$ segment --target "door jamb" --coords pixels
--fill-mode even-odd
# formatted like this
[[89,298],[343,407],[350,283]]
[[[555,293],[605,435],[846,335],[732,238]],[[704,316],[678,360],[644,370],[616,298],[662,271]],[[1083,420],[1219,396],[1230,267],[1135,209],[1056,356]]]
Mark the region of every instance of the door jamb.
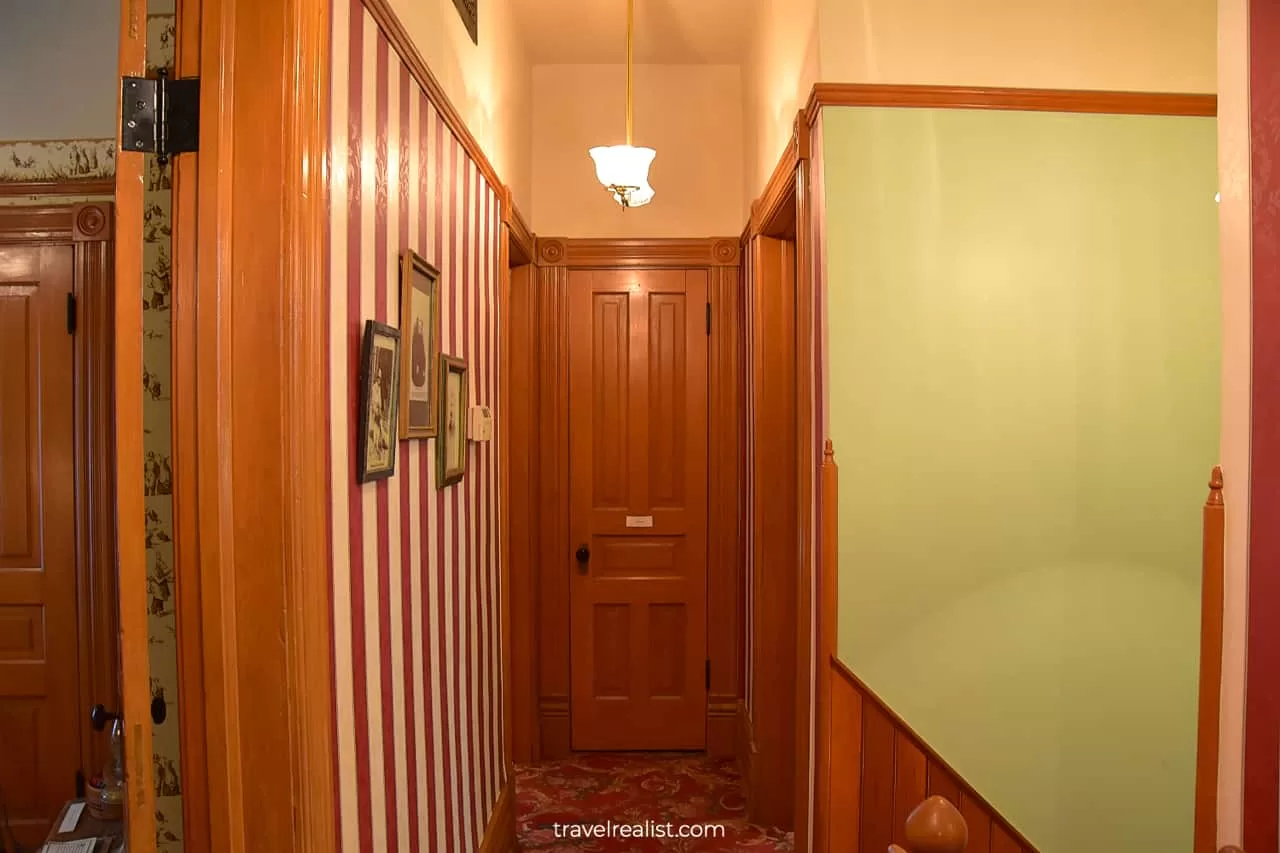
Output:
[[190,417],[175,421],[174,448],[179,577],[199,581],[183,602],[179,646],[184,695],[202,686],[204,716],[181,715],[184,758],[198,755],[206,774],[199,776],[207,850],[330,853],[337,850],[336,758],[329,537],[327,187],[330,23],[328,0],[276,4],[234,0],[180,0],[179,73],[202,77],[200,153],[177,157],[174,208],[174,399]]

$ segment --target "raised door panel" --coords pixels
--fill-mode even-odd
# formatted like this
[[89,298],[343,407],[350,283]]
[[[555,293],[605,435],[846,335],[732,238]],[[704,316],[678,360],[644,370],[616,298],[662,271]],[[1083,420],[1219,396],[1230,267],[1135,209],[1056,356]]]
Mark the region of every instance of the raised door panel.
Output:
[[19,842],[35,846],[43,839],[64,800],[74,795],[77,770],[81,770],[80,731],[84,724],[77,703],[78,667],[74,489],[73,348],[66,326],[67,301],[72,288],[72,246],[0,247],[0,739],[6,757],[0,763],[0,788],[6,799],[9,822]]

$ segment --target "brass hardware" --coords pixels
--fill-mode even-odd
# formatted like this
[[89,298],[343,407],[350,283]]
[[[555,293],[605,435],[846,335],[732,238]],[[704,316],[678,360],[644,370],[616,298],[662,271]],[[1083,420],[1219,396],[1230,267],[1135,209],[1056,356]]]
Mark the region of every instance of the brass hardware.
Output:
[[626,144],[631,147],[633,138],[633,44],[634,10],[634,0],[628,0],[627,23],[627,67],[626,90]]

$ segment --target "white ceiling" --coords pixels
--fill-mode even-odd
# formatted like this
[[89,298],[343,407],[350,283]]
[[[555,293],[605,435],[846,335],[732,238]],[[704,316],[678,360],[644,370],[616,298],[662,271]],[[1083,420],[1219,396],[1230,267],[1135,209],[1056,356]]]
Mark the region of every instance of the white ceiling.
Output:
[[[757,0],[635,0],[635,63],[690,64],[736,64],[744,62]],[[626,0],[510,0],[515,8],[516,16],[532,64],[606,64],[626,61]]]

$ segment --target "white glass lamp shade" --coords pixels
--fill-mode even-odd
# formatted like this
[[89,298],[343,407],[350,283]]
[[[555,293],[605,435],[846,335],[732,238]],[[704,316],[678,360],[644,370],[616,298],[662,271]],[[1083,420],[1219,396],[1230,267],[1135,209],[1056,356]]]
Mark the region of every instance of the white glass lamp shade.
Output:
[[589,152],[595,164],[597,177],[601,184],[612,192],[617,200],[625,206],[638,206],[650,202],[654,193],[648,181],[648,171],[656,155],[655,149],[626,145],[593,147]]

